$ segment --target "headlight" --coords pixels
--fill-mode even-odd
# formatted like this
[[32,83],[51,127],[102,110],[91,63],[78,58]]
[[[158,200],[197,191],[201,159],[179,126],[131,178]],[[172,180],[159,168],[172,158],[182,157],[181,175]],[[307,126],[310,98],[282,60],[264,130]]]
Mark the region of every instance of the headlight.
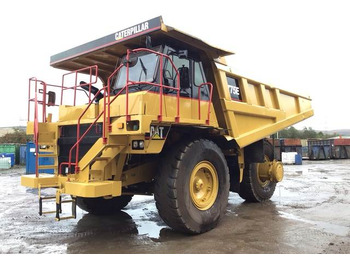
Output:
[[144,141],[142,140],[133,140],[132,143],[132,149],[135,150],[143,150],[144,148]]

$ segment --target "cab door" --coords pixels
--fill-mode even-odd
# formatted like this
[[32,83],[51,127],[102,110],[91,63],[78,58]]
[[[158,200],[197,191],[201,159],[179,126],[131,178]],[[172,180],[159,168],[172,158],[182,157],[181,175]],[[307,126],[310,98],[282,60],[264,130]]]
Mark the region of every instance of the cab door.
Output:
[[[199,110],[198,108],[200,104],[201,110],[201,119],[205,119],[207,112],[208,108],[209,94],[209,87],[201,84],[206,83],[206,79],[204,73],[203,67],[201,62],[197,60],[190,57],[184,57],[179,55],[175,52],[171,52],[169,55],[173,62],[179,73],[180,83],[180,113],[182,118],[194,119],[195,120],[199,119]],[[177,87],[177,80],[176,71],[172,67],[170,63],[166,63],[164,75],[165,80],[165,84],[170,86]],[[176,95],[176,92],[168,90],[168,91],[164,93]],[[199,97],[201,101],[199,102]]]

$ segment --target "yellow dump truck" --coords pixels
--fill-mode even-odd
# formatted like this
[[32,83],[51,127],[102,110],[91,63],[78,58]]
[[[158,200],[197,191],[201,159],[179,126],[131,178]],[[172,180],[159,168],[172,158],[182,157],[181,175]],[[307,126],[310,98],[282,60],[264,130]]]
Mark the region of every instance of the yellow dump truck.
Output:
[[[36,159],[36,174],[21,176],[21,185],[39,189],[39,214],[54,212],[57,220],[76,217],[76,205],[88,212],[99,215],[117,213],[129,203],[134,195],[154,195],[159,214],[166,224],[176,230],[194,234],[203,233],[215,227],[226,210],[229,192],[236,192],[247,201],[259,202],[270,199],[274,192],[276,184],[283,179],[283,165],[274,159],[273,148],[265,138],[278,131],[313,115],[310,98],[302,96],[244,77],[223,69],[226,64],[224,57],[234,53],[210,45],[196,38],[164,24],[160,16],[58,54],[51,57],[51,67],[66,70],[60,84],[51,84],[33,77],[29,81],[29,97],[27,133],[34,136]],[[61,217],[62,203],[72,203],[72,216]],[[56,201],[56,209],[46,212],[42,202],[50,199]],[[48,187],[56,188],[56,194],[52,196],[42,195],[41,190]],[[42,158],[52,158],[51,165],[43,164]]]

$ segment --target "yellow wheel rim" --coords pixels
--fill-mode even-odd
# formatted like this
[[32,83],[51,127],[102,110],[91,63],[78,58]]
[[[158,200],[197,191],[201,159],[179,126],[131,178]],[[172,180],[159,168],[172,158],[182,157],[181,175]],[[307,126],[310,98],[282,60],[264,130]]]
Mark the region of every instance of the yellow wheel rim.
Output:
[[257,166],[257,176],[259,184],[263,187],[264,187],[270,184],[270,176],[269,172],[270,164],[270,160],[265,154],[265,162],[263,163],[258,163]]
[[191,174],[189,188],[190,186],[190,193],[191,199],[194,205],[200,210],[208,210],[214,203],[217,197],[219,185],[217,172],[214,166],[210,162],[206,161],[202,161],[196,165],[193,170]]

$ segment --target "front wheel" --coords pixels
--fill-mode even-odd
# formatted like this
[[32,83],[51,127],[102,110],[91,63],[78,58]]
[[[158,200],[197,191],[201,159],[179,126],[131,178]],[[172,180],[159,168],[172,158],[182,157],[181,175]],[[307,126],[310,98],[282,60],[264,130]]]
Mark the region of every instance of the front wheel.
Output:
[[131,195],[122,195],[122,196],[110,198],[109,199],[101,197],[95,198],[90,198],[76,197],[76,200],[78,207],[92,214],[99,215],[109,215],[114,214],[118,212],[128,204],[131,200],[133,196]]
[[200,139],[183,144],[166,152],[165,156],[161,164],[155,185],[155,196],[156,204],[159,214],[165,222],[174,229],[186,233],[199,234],[210,230],[216,226],[219,220],[225,212],[228,200],[229,188],[229,173],[225,158],[220,148],[213,142],[208,140]]

